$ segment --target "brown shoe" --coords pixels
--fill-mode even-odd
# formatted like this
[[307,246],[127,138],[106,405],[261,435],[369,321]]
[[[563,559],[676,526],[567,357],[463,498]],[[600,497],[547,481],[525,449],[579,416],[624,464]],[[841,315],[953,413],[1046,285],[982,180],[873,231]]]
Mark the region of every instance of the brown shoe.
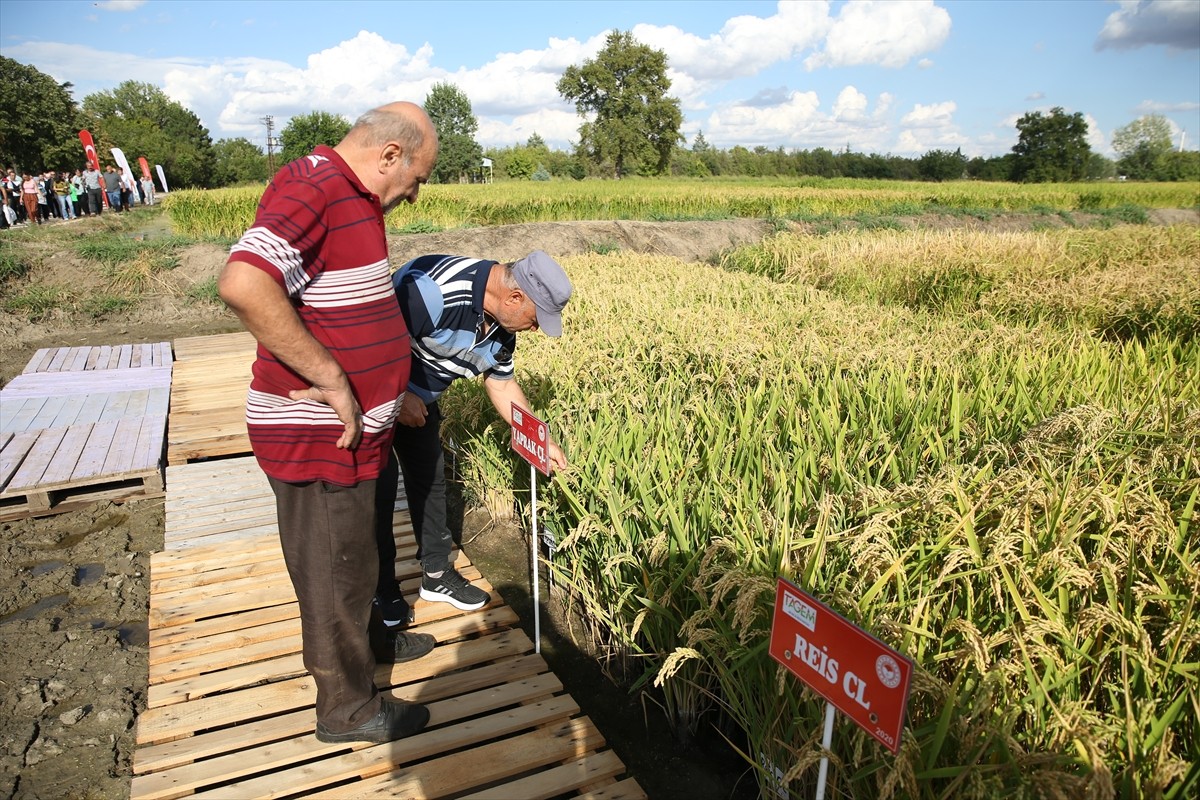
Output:
[[349,731],[339,733],[331,732],[318,722],[316,728],[316,738],[323,743],[335,743],[359,741],[366,741],[376,743],[385,743],[416,734],[423,729],[428,722],[430,714],[427,708],[423,705],[398,701],[383,700],[379,712],[371,719],[362,725]]

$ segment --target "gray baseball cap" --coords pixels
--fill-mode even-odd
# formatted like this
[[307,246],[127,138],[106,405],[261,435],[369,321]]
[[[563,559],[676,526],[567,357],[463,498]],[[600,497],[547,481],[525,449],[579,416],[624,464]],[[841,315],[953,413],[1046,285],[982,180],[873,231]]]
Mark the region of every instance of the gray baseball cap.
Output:
[[573,291],[572,284],[562,267],[544,251],[537,250],[512,264],[513,275],[521,289],[536,305],[538,327],[551,337],[559,337],[562,333],[561,311],[567,303]]

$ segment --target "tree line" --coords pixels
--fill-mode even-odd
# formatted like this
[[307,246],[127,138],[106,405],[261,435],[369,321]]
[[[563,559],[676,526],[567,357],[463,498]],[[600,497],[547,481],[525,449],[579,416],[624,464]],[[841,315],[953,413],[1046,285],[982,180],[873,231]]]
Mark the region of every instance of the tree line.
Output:
[[[1056,109],[1026,113],[1017,121],[1018,143],[1005,156],[968,158],[959,150],[931,150],[916,158],[823,149],[712,147],[700,131],[689,145],[680,132],[683,119],[678,99],[670,97],[666,54],[640,43],[629,32],[613,31],[596,57],[567,68],[556,86],[561,96],[574,104],[581,118],[577,141],[569,151],[553,149],[535,132],[524,144],[485,149],[475,140],[478,124],[466,95],[452,83],[436,83],[423,103],[440,135],[441,151],[431,182],[444,183],[500,178],[519,180],[618,178],[629,176],[837,177],[939,181],[963,179],[1027,182],[1098,180],[1119,177],[1157,181],[1200,180],[1200,152],[1173,150],[1168,120],[1160,115],[1143,116],[1117,131],[1113,138],[1116,161],[1090,150],[1084,115]],[[317,144],[336,144],[352,125],[343,116],[320,110],[292,117],[279,135],[279,160],[245,137],[214,141],[197,116],[152,84],[129,81],[74,102],[71,83],[59,83],[35,68],[0,55],[0,165],[27,171],[72,170],[84,164],[78,130],[89,129],[103,158],[113,146],[162,166],[173,187],[213,187],[266,182],[273,166],[307,155]],[[483,158],[491,160],[490,172],[483,168]]]

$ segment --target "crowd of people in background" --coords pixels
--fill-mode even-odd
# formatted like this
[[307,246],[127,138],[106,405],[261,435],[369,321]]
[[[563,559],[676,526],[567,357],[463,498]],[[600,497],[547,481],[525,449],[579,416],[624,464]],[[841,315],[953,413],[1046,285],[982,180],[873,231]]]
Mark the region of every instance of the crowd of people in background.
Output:
[[0,229],[70,220],[103,214],[106,203],[109,211],[129,211],[134,204],[154,205],[155,199],[153,181],[147,177],[139,181],[109,165],[104,173],[89,166],[73,171],[49,171],[42,173],[21,172],[9,167],[0,179]]

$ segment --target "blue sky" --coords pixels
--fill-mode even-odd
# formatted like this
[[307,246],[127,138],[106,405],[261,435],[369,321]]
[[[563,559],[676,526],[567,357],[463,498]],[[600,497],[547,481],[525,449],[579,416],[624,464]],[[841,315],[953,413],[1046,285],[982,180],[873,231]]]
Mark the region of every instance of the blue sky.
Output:
[[693,0],[602,2],[588,0],[395,2],[352,0],[333,2],[141,0],[0,0],[0,53],[73,85],[76,100],[131,79],[155,84],[198,115],[214,139],[242,136],[263,144],[262,116],[272,114],[278,131],[292,115],[323,109],[352,119],[370,107],[401,98],[422,102],[435,82],[454,82],[470,100],[480,125],[477,139],[486,147],[523,143],[534,131],[554,147],[567,148],[581,119],[553,88],[565,68],[595,56],[609,30],[622,30],[667,54],[674,97],[680,98],[688,144],[700,130],[710,144],[841,150],[914,156],[932,149],[960,149],[969,156],[1004,155],[1016,141],[1015,121],[1024,113],[1060,107],[1086,116],[1093,149],[1111,156],[1112,132],[1147,113],[1163,114],[1189,150],[1200,144],[1200,0],[1007,0],[850,0],[846,2]]

